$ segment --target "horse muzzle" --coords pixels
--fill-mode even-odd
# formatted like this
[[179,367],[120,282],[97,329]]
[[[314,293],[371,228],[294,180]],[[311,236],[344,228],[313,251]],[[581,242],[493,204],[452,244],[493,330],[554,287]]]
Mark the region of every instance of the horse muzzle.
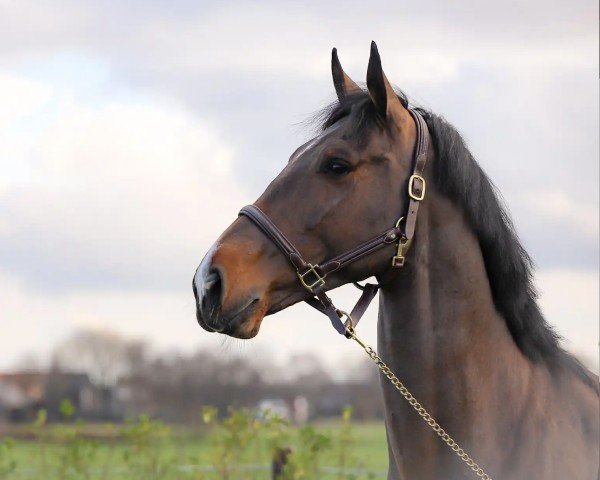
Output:
[[257,334],[263,318],[268,309],[266,288],[261,288],[260,282],[249,282],[246,277],[248,269],[241,268],[239,258],[240,246],[227,242],[217,244],[207,254],[195,273],[192,284],[196,306],[196,317],[199,325],[207,331],[220,333],[239,338],[252,338]]

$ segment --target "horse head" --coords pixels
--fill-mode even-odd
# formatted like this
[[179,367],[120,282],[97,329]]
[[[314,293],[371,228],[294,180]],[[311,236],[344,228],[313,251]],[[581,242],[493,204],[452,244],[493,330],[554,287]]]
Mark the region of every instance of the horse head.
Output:
[[[366,90],[361,89],[342,69],[335,48],[332,53],[332,76],[338,99],[330,108],[328,118],[319,135],[297,148],[282,171],[271,183],[255,203],[279,228],[307,259],[316,263],[355,246],[393,225],[407,208],[406,185],[411,172],[416,132],[415,122],[407,108],[407,101],[395,92],[384,74],[377,48],[373,41],[367,72]],[[257,334],[264,317],[310,297],[311,293],[302,287],[294,270],[278,249],[248,218],[241,216],[220,236],[203,259],[194,276],[193,287],[196,300],[198,322],[204,329],[241,338],[251,338]],[[384,249],[328,276],[327,289],[381,274],[388,268],[393,249]]]

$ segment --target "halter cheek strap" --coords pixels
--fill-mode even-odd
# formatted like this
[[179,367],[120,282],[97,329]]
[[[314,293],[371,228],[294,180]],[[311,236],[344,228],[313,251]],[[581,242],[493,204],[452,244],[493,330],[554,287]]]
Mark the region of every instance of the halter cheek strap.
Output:
[[308,263],[284,233],[256,205],[247,205],[240,210],[239,215],[247,217],[275,244],[288,259],[294,268],[300,282],[313,296],[305,302],[327,315],[336,331],[341,334],[348,336],[363,315],[378,291],[379,285],[368,284],[359,287],[363,291],[357,303],[349,314],[336,308],[326,292],[326,276],[386,246],[397,245],[397,251],[391,262],[393,268],[403,267],[405,260],[405,255],[414,237],[419,203],[425,198],[426,184],[423,174],[427,157],[428,143],[428,133],[427,126],[422,116],[416,110],[408,109],[416,124],[417,135],[412,172],[407,183],[408,207],[405,216],[400,218],[394,227],[346,252],[319,264]]

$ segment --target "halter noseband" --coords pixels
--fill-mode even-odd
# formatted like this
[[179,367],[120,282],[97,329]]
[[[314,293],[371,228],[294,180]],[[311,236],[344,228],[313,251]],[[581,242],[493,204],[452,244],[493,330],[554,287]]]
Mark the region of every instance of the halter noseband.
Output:
[[[428,143],[428,131],[426,123],[418,110],[408,109],[415,122],[417,134],[412,173],[408,181],[408,192],[409,202],[406,215],[400,218],[394,227],[350,250],[320,264],[313,264],[306,262],[300,253],[277,226],[271,221],[267,215],[254,205],[246,205],[239,213],[252,221],[286,256],[295,269],[300,282],[313,296],[305,302],[328,316],[333,326],[338,333],[348,336],[348,331],[354,328],[377,293],[379,285],[367,284],[363,287],[356,284],[363,292],[350,314],[336,308],[327,294],[325,278],[330,274],[374,252],[387,245],[397,244],[397,251],[391,262],[392,267],[397,268],[404,266],[406,253],[414,237],[419,203],[425,198],[426,184],[423,174],[427,157]],[[341,321],[346,316],[346,322]]]

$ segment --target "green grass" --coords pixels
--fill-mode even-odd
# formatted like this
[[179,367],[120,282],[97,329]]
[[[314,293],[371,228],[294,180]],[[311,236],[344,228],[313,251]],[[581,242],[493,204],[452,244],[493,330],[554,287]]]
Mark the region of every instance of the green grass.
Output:
[[[387,471],[388,461],[388,453],[384,422],[380,422],[356,422],[352,423],[352,428],[353,434],[356,438],[356,443],[354,447],[354,452],[360,462],[365,468],[380,471]],[[334,437],[337,436],[337,431],[343,426],[340,421],[316,424],[318,427],[326,431],[330,431]],[[336,465],[336,462],[332,455],[326,455],[326,458],[330,463],[325,462],[325,464],[332,465]]]
[[[219,448],[223,443],[218,434],[221,425],[212,428],[202,425],[191,428],[161,426],[149,433],[155,424],[151,422],[145,427],[133,426],[133,433],[123,434],[120,426],[82,425],[68,425],[29,427],[26,433],[40,435],[43,441],[32,439],[16,439],[8,451],[0,449],[0,480],[40,479],[57,480],[104,479],[108,480],[161,479],[182,479],[209,480],[227,478],[227,480],[244,479],[269,479],[271,474],[265,470],[259,471],[237,470],[229,476],[207,471],[208,466],[218,464]],[[341,454],[348,456],[346,464],[356,474],[327,473],[320,469],[319,479],[365,479],[386,478],[381,474],[387,470],[387,449],[383,422],[367,423],[333,421],[314,424],[314,430],[330,441],[329,447],[318,447],[320,467],[339,467]],[[267,431],[260,430],[235,457],[237,463],[268,466],[271,456]],[[299,427],[286,427],[280,446],[290,446],[296,450],[303,449]],[[350,426],[352,442],[348,447],[340,447],[344,429]],[[2,467],[10,460],[16,462],[16,470],[2,474]],[[202,466],[196,470],[182,470],[180,466]],[[296,478],[312,478],[309,473]],[[245,433],[243,427],[234,434]]]

